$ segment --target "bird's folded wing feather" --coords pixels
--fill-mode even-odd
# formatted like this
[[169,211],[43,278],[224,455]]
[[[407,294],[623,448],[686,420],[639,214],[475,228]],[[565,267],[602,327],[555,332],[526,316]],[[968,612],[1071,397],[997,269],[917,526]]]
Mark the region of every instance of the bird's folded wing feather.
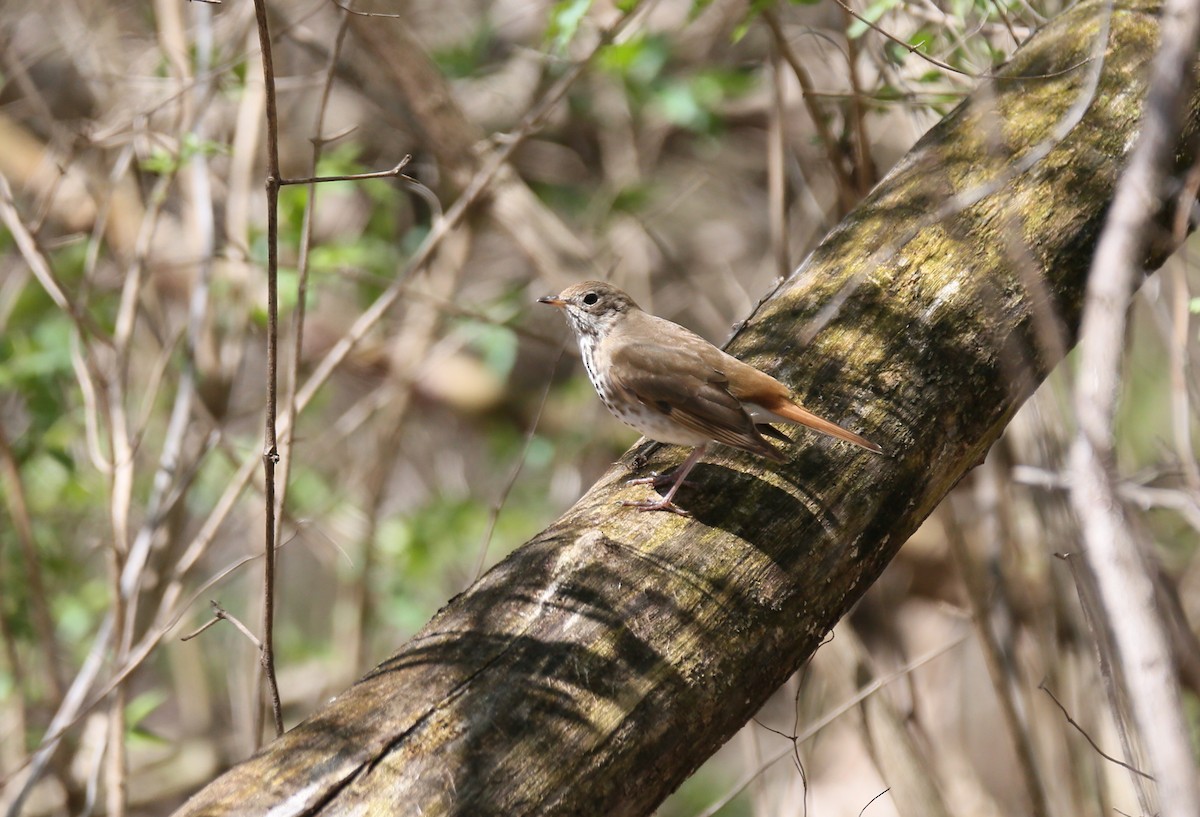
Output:
[[780,461],[785,459],[781,452],[761,437],[752,419],[728,390],[724,375],[709,365],[686,345],[670,346],[654,343],[625,344],[612,351],[612,373],[617,385],[631,394],[644,405],[668,416],[676,422],[721,443]]

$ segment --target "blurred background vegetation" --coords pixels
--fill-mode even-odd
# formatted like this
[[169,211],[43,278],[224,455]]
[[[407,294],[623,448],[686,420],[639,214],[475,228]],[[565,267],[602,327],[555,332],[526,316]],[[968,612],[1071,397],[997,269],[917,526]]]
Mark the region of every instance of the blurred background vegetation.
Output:
[[[387,655],[453,595],[567,507],[634,439],[594,398],[558,315],[532,301],[582,277],[612,278],[648,308],[719,341],[912,144],[1058,7],[1057,0],[855,0],[853,15],[833,0],[805,3],[716,0],[415,1],[374,9],[394,16],[352,19],[332,0],[269,3],[279,99],[281,168],[288,178],[384,170],[411,153],[407,171],[448,208],[518,132],[524,140],[425,267],[405,266],[432,233],[438,206],[420,188],[392,179],[285,187],[280,201],[281,417],[298,387],[305,407],[283,437],[287,486],[279,558],[275,645],[288,727]],[[164,812],[256,746],[256,648],[228,621],[181,642],[212,617],[210,600],[256,631],[261,604],[266,222],[262,73],[251,1],[7,0],[0,10],[0,577],[0,804],[33,815]],[[1138,813],[1130,774],[1099,756],[1050,696],[1108,753],[1121,755],[1068,560],[1078,540],[1059,476],[1071,430],[1069,378],[1060,371],[1037,393],[987,460],[949,498],[812,662],[660,811],[665,815],[1027,814],[1036,789],[1056,814]],[[1182,253],[1139,294],[1120,427],[1124,492],[1156,539],[1164,587],[1178,602],[1173,624],[1191,712],[1200,688],[1200,653],[1195,648],[1200,477],[1192,451],[1196,283]],[[582,69],[533,129],[525,120],[581,64]],[[47,735],[66,727],[57,749],[30,760]],[[303,346],[294,354],[303,298]]]

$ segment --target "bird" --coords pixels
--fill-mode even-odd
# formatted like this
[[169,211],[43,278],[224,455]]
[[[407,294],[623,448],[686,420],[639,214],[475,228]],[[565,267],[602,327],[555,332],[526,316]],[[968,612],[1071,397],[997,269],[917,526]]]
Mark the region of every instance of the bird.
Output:
[[590,382],[611,413],[649,439],[663,443],[694,447],[691,453],[672,474],[632,480],[630,484],[652,484],[657,490],[670,485],[660,499],[625,501],[621,504],[645,511],[667,511],[685,516],[690,515],[673,502],[678,489],[712,442],[718,443],[781,462],[788,458],[763,435],[792,442],[769,423],[798,424],[881,455],[880,446],[797,405],[787,385],[723,351],[685,327],[643,311],[628,294],[612,284],[588,280],[570,286],[557,295],[540,297],[537,301],[561,309],[576,338]]

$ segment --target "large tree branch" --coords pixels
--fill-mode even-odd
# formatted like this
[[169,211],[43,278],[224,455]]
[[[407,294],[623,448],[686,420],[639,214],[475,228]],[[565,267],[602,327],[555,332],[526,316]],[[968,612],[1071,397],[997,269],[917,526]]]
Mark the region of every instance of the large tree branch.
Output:
[[[736,731],[807,657],[953,485],[981,458],[1023,401],[1073,342],[1095,239],[1141,117],[1147,67],[1158,41],[1157,3],[1086,0],[1032,38],[1005,68],[932,130],[740,331],[729,348],[792,384],[805,404],[883,444],[894,456],[876,457],[827,440],[805,437],[781,468],[733,452],[705,459],[677,499],[695,519],[622,510],[614,502],[646,490],[624,486],[638,452],[631,452],[560,519],[451,602],[401,650],[311,718],[195,796],[178,814],[355,812],[446,814],[645,814]],[[662,468],[678,463],[684,452],[667,447],[648,464]],[[1185,136],[1196,130],[1198,105],[1191,104]],[[1170,242],[1155,241],[1151,262],[1161,259]]]

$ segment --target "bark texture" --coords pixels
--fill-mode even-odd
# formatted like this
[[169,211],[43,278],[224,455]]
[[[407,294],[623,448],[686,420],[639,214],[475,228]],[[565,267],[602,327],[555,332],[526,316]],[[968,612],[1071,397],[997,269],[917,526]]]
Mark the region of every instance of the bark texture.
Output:
[[[891,456],[876,456],[828,439],[801,435],[782,466],[725,450],[705,458],[676,498],[695,518],[621,510],[615,501],[645,495],[646,486],[624,486],[642,449],[635,448],[560,519],[448,604],[417,636],[325,708],[197,794],[178,815],[354,813],[443,815],[646,814],[736,731],[810,654],[953,485],[983,456],[1022,402],[1072,345],[1094,242],[1140,120],[1148,65],[1158,43],[1157,3],[1085,0],[1045,27],[1002,70],[934,128],[739,331],[729,349],[792,385],[804,405],[882,444]],[[686,452],[669,446],[652,455],[640,470],[678,465]],[[1194,96],[1187,115],[1189,140],[1200,118]],[[1170,247],[1156,241],[1154,264]]]

